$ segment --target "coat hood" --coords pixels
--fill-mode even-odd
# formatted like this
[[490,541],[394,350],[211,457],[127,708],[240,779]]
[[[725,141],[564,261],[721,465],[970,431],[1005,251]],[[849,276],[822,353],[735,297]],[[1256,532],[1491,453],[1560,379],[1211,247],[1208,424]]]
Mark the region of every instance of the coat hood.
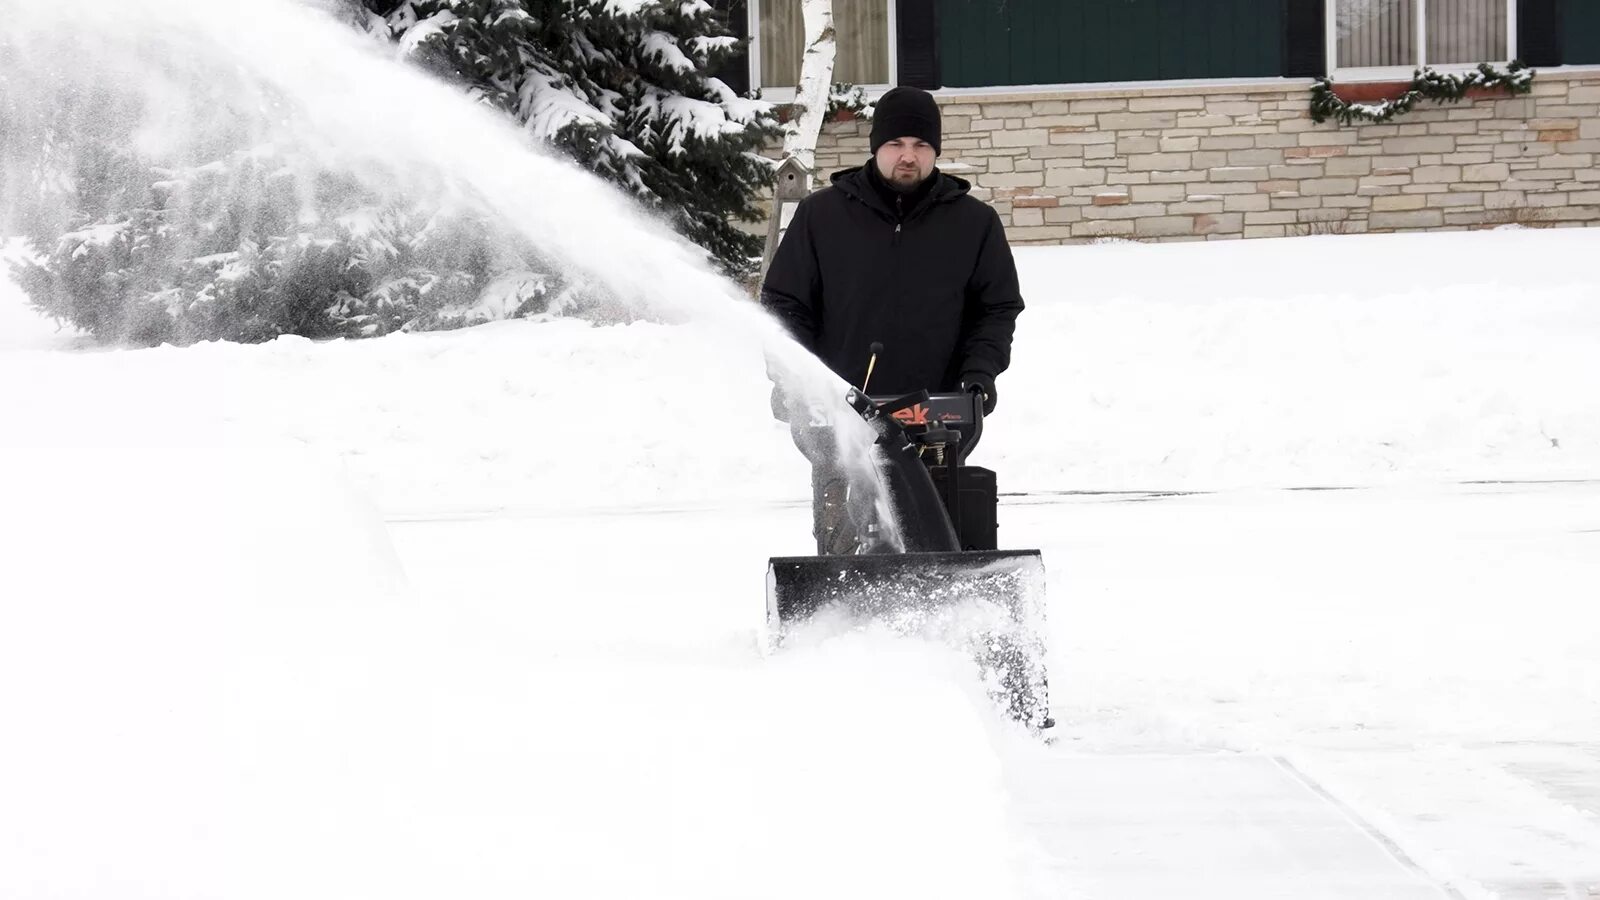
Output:
[[[831,177],[831,184],[842,192],[889,216],[893,214],[871,182],[867,169],[869,163],[835,172]],[[925,206],[932,206],[959,198],[971,190],[971,183],[959,177],[946,174],[936,167],[929,177],[934,182],[927,195]]]

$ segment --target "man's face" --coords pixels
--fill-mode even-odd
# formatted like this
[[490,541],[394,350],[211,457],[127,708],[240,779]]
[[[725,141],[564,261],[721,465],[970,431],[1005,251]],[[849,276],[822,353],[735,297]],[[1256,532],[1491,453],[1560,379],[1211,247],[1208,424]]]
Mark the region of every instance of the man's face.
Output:
[[911,191],[931,175],[935,164],[936,154],[932,145],[916,137],[902,137],[885,142],[877,151],[875,158],[879,173],[888,184],[900,191]]

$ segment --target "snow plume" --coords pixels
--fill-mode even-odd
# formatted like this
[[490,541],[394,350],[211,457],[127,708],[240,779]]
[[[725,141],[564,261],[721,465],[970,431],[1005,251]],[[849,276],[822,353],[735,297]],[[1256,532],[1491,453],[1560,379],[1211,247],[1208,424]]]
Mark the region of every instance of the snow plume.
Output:
[[754,200],[771,179],[771,166],[757,156],[761,148],[781,135],[773,106],[735,95],[711,75],[739,45],[702,2],[608,2],[604,0],[484,0],[470,5],[441,0],[404,0],[387,15],[391,32],[411,60],[467,87],[484,102],[516,118],[534,138],[552,144],[667,217],[675,229],[705,249],[729,272],[745,271],[759,251],[759,238],[735,224],[761,217]]
[[[372,203],[422,193],[473,213],[553,258],[563,273],[580,276],[635,313],[723,330],[729,342],[763,344],[790,393],[829,416],[846,386],[793,343],[731,283],[706,267],[702,251],[646,216],[628,198],[569,163],[532,151],[514,125],[469,102],[448,86],[383,58],[366,38],[318,11],[284,0],[245,6],[226,4],[198,16],[181,0],[99,1],[65,7],[16,3],[7,12],[3,72],[12,88],[37,99],[25,124],[48,131],[47,125],[81,129],[110,121],[142,151],[179,168],[255,147],[295,147],[294,156],[258,165],[263,182],[298,172],[279,200],[298,215],[324,215],[304,192],[332,180]],[[841,437],[858,447],[868,429],[848,413],[839,419]],[[48,124],[42,120],[63,110],[69,115]],[[137,181],[112,187],[137,192]],[[215,210],[222,225],[229,208]]]
[[[499,222],[442,168],[393,155],[376,164],[312,120],[319,115],[273,67],[294,52],[260,49],[271,62],[254,67],[229,65],[227,50],[182,29],[159,31],[135,43],[99,23],[92,5],[72,27],[51,28],[52,13],[34,11],[8,16],[11,27],[0,39],[0,69],[10,90],[0,114],[0,166],[7,170],[0,202],[43,257],[20,271],[19,280],[38,306],[109,341],[148,344],[212,339],[263,340],[285,333],[314,337],[370,335],[427,323],[468,322],[501,271],[552,269],[528,239]],[[366,102],[353,88],[322,103],[354,107]],[[352,28],[355,47],[340,51],[370,58],[376,50]],[[343,21],[296,9],[342,37]]]
[[[527,668],[494,669],[511,657],[486,659],[482,672],[441,671],[416,641],[431,629],[406,614],[391,555],[334,477],[274,458],[252,459],[198,434],[200,443],[137,453],[93,443],[69,461],[53,446],[38,454],[10,453],[0,540],[31,560],[8,574],[22,589],[0,605],[0,720],[27,723],[26,739],[0,742],[0,895],[78,897],[340,897],[541,896],[504,887],[541,882],[540,831],[507,833],[477,819],[462,833],[463,780],[504,747],[538,747],[539,712],[484,696]],[[327,217],[310,192],[330,180],[380,200],[422,193],[468,211],[553,259],[567,280],[583,279],[637,316],[681,324],[733,348],[762,347],[793,395],[832,417],[846,386],[794,343],[738,287],[709,268],[701,250],[640,213],[630,198],[571,164],[533,151],[517,126],[445,85],[387,59],[368,38],[323,13],[282,0],[216,5],[198,16],[189,0],[98,0],[62,6],[1,0],[0,77],[35,94],[42,114],[68,109],[73,127],[113,118],[147,155],[198,178],[209,161],[256,147],[295,148],[293,161],[259,154],[259,183],[281,186],[279,212]],[[561,758],[492,764],[509,782],[466,787],[537,814]],[[867,425],[846,411],[835,423],[848,458],[866,460]],[[174,384],[198,408],[217,408],[225,383]],[[341,226],[392,245],[382,225],[340,206]],[[95,560],[37,537],[67,533],[104,552]],[[577,896],[593,872],[547,887],[546,896]],[[79,422],[84,441],[107,441],[107,422]],[[823,831],[838,811],[815,807],[803,822]],[[626,819],[622,805],[582,797],[583,805]],[[761,847],[777,868],[789,855],[781,840]],[[614,729],[622,704],[590,711]],[[860,827],[859,865],[878,856]],[[798,676],[789,695],[810,697],[815,685]],[[558,665],[537,677],[548,684],[572,675]],[[760,693],[740,693],[729,708],[756,706]],[[19,782],[50,762],[51,782]],[[744,763],[764,777],[768,760],[752,752]],[[462,628],[460,647],[485,638],[480,629]],[[51,683],[50,692],[17,690],[32,678]],[[415,715],[416,705],[445,707],[442,718]],[[535,279],[511,279],[507,292],[529,290]],[[129,419],[150,419],[147,407],[129,404]],[[863,464],[861,486],[873,488],[876,474]],[[592,691],[574,690],[573,703],[588,706]],[[56,484],[71,490],[67,498],[39,492]],[[889,745],[915,756],[914,738]],[[790,749],[786,762],[798,771],[806,761]]]
[[[835,422],[844,459],[856,461],[861,489],[875,492],[868,427],[841,403],[846,385],[797,345],[734,284],[707,267],[704,251],[642,213],[631,199],[570,163],[532,150],[515,125],[436,80],[385,57],[369,39],[326,13],[288,0],[218,7],[199,17],[181,0],[97,0],[68,7],[10,4],[0,69],[11,88],[6,109],[28,135],[45,133],[70,151],[74,141],[101,149],[107,137],[125,137],[136,149],[114,160],[94,199],[102,204],[149,189],[139,178],[150,159],[184,175],[175,181],[222,178],[238,189],[210,195],[213,206],[192,210],[217,230],[245,230],[240,215],[326,220],[342,228],[290,249],[312,258],[304,273],[328,308],[361,307],[364,316],[382,316],[398,291],[445,291],[461,279],[448,273],[395,271],[358,291],[317,242],[351,241],[352,222],[376,256],[394,244],[393,235],[358,212],[399,207],[401,215],[423,216],[417,240],[453,258],[452,246],[425,243],[436,228],[414,198],[480,223],[487,235],[472,253],[506,260],[497,268],[485,265],[485,284],[431,315],[498,315],[558,279],[589,285],[606,304],[643,316],[715,329],[731,345],[763,346],[771,372],[808,415]],[[151,308],[106,328],[146,329],[162,310],[203,315],[213,293],[249,287],[248,265],[286,258],[284,247],[241,240],[222,255],[207,251],[191,265],[210,266],[204,290],[186,293],[181,273],[153,264],[131,270],[152,281]],[[38,249],[160,259],[169,212],[157,204],[132,204],[150,237],[145,244],[96,238],[123,234],[124,221],[91,216],[76,229],[73,247]],[[104,284],[65,285],[69,298],[99,300]],[[34,211],[43,218],[65,214],[47,204]],[[547,274],[538,263],[547,256],[557,271]],[[519,253],[536,246],[539,260]]]

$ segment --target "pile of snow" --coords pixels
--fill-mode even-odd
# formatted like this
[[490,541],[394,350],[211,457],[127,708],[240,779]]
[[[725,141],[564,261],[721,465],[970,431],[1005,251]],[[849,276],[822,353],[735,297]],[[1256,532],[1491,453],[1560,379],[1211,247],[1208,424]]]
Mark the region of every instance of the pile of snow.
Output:
[[523,598],[515,605],[411,588],[383,524],[330,459],[298,446],[247,447],[185,435],[174,446],[6,447],[0,474],[0,546],[6,547],[5,600],[0,605],[0,714],[10,738],[0,746],[0,893],[7,896],[303,898],[887,896],[1020,896],[1013,870],[1027,846],[1011,819],[993,722],[961,660],[948,650],[873,633],[817,635],[808,649],[766,661],[719,631],[598,627],[583,615],[619,620],[653,606],[705,624],[700,584],[648,546],[626,547],[626,567],[665,584],[610,597],[618,578],[569,576],[531,550],[527,571],[496,586]]
[[[235,879],[288,887],[274,878],[304,878],[308,871],[278,872],[251,845],[284,847],[283,829],[326,855],[346,846],[337,817],[353,803],[382,804],[401,773],[382,768],[393,747],[428,739],[414,718],[413,704],[421,689],[406,581],[380,518],[336,470],[296,448],[173,447],[56,447],[4,447],[0,474],[0,543],[6,560],[0,614],[0,714],[8,737],[0,746],[0,895],[72,897],[249,896],[217,889]],[[319,805],[317,793],[338,785],[334,804]],[[362,829],[375,821],[360,811]]]

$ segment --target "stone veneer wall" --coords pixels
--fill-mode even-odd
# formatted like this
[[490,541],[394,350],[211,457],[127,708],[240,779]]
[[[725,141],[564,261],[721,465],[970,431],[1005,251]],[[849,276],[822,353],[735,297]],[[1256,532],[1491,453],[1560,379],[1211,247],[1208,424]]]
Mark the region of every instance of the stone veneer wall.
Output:
[[[1013,243],[1069,243],[1110,236],[1164,241],[1483,227],[1505,224],[1600,225],[1600,69],[1540,72],[1530,95],[1485,97],[1439,106],[1427,103],[1385,125],[1314,124],[1309,115],[1309,82],[1016,93],[939,97],[945,125],[941,167],[974,183],[974,194],[999,210]],[[821,183],[835,169],[861,164],[867,156],[867,122],[830,123],[817,149]]]

